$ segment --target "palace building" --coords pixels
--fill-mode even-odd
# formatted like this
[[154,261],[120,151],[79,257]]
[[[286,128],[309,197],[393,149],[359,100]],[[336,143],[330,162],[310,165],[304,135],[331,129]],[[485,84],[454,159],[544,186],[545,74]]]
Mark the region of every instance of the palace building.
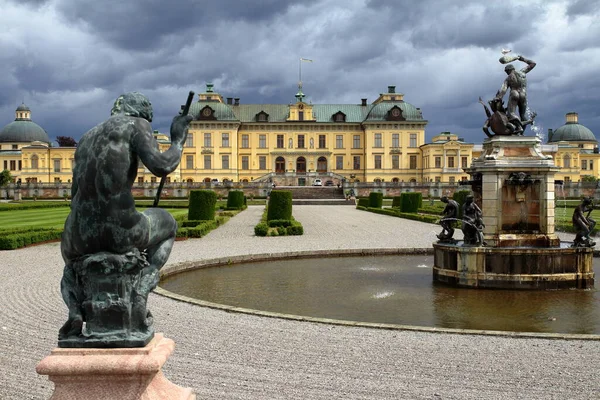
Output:
[[[306,102],[301,86],[296,96],[296,101],[289,104],[243,104],[239,98],[223,97],[208,83],[206,89],[191,106],[190,113],[193,117],[179,168],[167,177],[169,182],[270,182],[280,185],[310,185],[317,179],[335,184],[345,182],[384,182],[453,183],[470,178],[464,171],[481,152],[481,144],[467,143],[455,133],[441,132],[426,143],[425,130],[428,121],[423,117],[421,109],[404,100],[404,95],[397,92],[395,86],[390,86],[370,104],[365,97],[355,104],[314,104]],[[16,109],[16,119],[0,130],[0,169],[8,169],[13,177],[25,183],[68,183],[72,177],[75,147],[53,147],[46,131],[31,120],[31,110],[23,104]],[[550,132],[543,151],[555,158],[557,166],[562,168],[555,178],[576,183],[587,175],[597,178],[600,173],[600,157],[597,140],[591,131],[579,123],[577,113],[568,113],[566,124]],[[138,184],[156,182],[157,178],[142,166],[138,172]],[[154,136],[160,149],[167,149],[170,144],[168,136],[155,131]]]

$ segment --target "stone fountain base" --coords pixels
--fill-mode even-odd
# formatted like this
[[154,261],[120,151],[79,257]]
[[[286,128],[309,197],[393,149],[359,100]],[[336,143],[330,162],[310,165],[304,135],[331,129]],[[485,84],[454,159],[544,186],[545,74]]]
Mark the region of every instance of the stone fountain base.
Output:
[[434,257],[433,280],[460,287],[509,289],[562,289],[571,288],[584,289],[593,287],[594,283],[593,260],[593,248],[543,248],[509,247],[499,248],[462,246],[460,242],[456,244],[433,243]]

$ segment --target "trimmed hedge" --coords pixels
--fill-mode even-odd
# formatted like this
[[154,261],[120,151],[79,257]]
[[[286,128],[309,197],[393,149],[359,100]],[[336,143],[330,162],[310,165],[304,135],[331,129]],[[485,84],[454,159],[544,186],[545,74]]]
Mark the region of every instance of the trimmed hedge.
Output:
[[192,190],[190,193],[189,201],[188,220],[197,220],[210,221],[215,219],[215,207],[217,199],[216,193],[211,190]]
[[8,231],[0,231],[0,250],[11,250],[42,242],[53,240],[57,240],[61,238],[62,233],[62,229],[49,229],[47,228],[43,230],[36,230],[24,231],[6,234]]
[[401,205],[400,207],[400,211],[406,213],[416,213],[422,205],[422,194],[419,192],[405,192],[401,193],[400,200]]
[[392,200],[392,208],[400,208],[401,206],[401,196],[394,196]]
[[30,202],[24,203],[0,203],[0,212],[4,211],[25,210],[31,209],[52,208],[69,207],[71,202],[66,202],[62,201],[62,202],[57,201],[55,202],[34,202],[28,203]]
[[367,198],[358,198],[357,207],[362,207],[366,208],[369,207],[369,199]]
[[233,190],[235,191],[229,191],[228,193],[226,209],[241,209],[244,207],[245,201],[244,193],[243,191]]
[[270,196],[267,208],[267,221],[276,220],[292,220],[292,191],[276,190],[272,190]]
[[371,192],[368,199],[369,203],[369,207],[376,208],[382,208],[383,202],[383,193],[377,192]]
[[261,220],[254,228],[254,232],[256,236],[275,236],[298,235],[304,235],[303,227],[301,223],[297,221],[292,217],[288,220],[283,220],[283,219],[267,221],[268,211],[268,206],[263,213]]

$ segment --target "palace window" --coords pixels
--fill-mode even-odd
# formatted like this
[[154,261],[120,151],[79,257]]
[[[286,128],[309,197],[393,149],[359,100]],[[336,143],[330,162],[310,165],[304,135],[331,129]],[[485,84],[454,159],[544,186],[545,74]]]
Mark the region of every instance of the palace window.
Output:
[[152,176],[150,179],[151,184],[152,183],[156,183],[157,181],[156,176]]
[[448,168],[455,168],[455,157],[448,157]]
[[571,158],[568,154],[564,156],[563,163],[563,167],[566,168],[570,168],[571,166]]
[[343,148],[343,135],[336,135],[336,148],[339,149]]
[[266,148],[267,146],[266,140],[266,136],[265,134],[261,134],[260,136],[259,134],[259,148]]
[[[61,170],[61,163],[60,159],[55,159],[54,161],[53,159],[54,168],[54,172],[60,172]],[[15,162],[13,161],[11,161],[11,170],[14,170],[15,168],[13,163]]]
[[417,134],[410,134],[410,140],[409,147],[414,148],[418,147],[417,146]]
[[31,158],[31,168],[34,169],[38,169],[39,167],[39,157],[37,155],[33,155]]
[[226,170],[229,169],[229,155],[222,155],[222,169]]
[[360,156],[354,156],[353,159],[353,169],[357,170],[361,168],[360,165]]
[[212,155],[204,155],[204,169],[212,169],[211,156]]
[[442,182],[441,181],[441,177],[440,176],[436,176],[435,178],[435,182],[438,183]]
[[242,166],[242,170],[248,170],[249,168],[249,156],[242,156],[242,163],[241,161]]
[[204,147],[212,147],[211,134],[212,133],[204,133]]
[[277,140],[276,147],[279,148],[284,148],[284,135],[278,134],[277,136]]
[[186,169],[194,169],[194,155],[186,155]]
[[374,155],[374,168],[377,169],[381,169],[382,167],[382,156],[380,155]]
[[409,159],[409,168],[412,169],[417,169],[417,156],[415,155],[411,155]]
[[587,170],[587,160],[581,160],[581,169],[583,170]]
[[242,137],[241,144],[241,148],[249,148],[249,135],[247,134],[243,134]]
[[392,157],[392,169],[399,169],[400,167],[399,159],[399,155],[395,154],[393,154]]
[[440,156],[436,156],[435,158],[434,156],[435,168],[441,168],[441,158]]
[[185,147],[193,147],[194,145],[193,141],[194,137],[193,138],[193,133],[188,133],[185,144]]
[[360,137],[360,135],[354,135],[353,138],[353,146],[352,148],[356,149],[361,148]]
[[259,169],[262,170],[266,170],[266,156],[259,156]]
[[230,133],[222,133],[222,142],[221,146],[224,147],[230,147],[229,134]]
[[449,182],[450,184],[454,184],[455,182],[455,178],[456,177],[453,176],[449,177]]
[[144,182],[144,177],[138,177],[138,184],[143,184]]
[[336,169],[341,170],[342,170],[344,165],[343,162],[343,156],[336,156]]
[[393,133],[392,136],[392,147],[396,148],[400,147],[399,142],[399,134],[397,133]]
[[305,135],[301,134],[299,135],[298,136],[298,148],[305,148]]
[[468,157],[463,157],[465,156],[461,157],[461,167],[464,168],[468,168]]
[[320,149],[322,149],[326,148],[326,135],[319,135],[319,141],[318,145]]
[[375,133],[374,136],[374,143],[373,147],[378,148],[384,147],[382,145],[382,134],[380,133]]

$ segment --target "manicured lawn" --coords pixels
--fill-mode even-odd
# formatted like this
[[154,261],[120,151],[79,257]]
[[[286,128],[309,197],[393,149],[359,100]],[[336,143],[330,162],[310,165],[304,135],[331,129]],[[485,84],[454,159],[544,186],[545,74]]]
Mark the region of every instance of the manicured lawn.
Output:
[[[19,210],[3,212],[0,213],[0,230],[21,227],[36,227],[63,228],[66,219],[70,211],[69,207],[61,207],[59,208],[49,208],[25,210]],[[187,215],[188,209],[165,209],[175,217],[183,215]],[[144,208],[139,207],[138,210],[142,212]]]

